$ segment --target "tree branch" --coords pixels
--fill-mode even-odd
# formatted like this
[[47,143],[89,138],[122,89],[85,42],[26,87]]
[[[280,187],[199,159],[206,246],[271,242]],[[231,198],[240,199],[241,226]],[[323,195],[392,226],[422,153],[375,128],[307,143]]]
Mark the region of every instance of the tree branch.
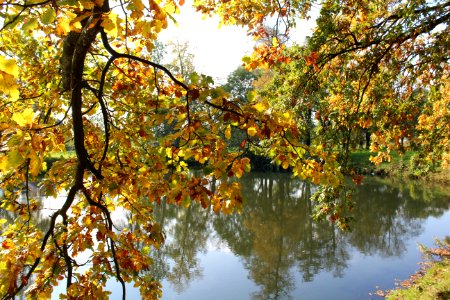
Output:
[[135,60],[161,70],[167,75],[168,75],[170,79],[178,85],[180,86],[187,91],[189,91],[189,87],[185,84],[174,77],[174,76],[168,69],[161,65],[153,62],[133,55],[127,54],[123,54],[116,51],[110,46],[106,32],[103,29],[100,31],[103,44],[105,48],[114,58],[114,59],[121,58],[126,58],[130,59]]

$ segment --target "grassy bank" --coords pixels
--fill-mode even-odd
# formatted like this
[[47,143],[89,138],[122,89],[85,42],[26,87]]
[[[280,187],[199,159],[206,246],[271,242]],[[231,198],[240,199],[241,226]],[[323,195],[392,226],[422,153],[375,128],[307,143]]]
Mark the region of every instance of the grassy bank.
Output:
[[71,157],[76,157],[76,155],[75,151],[66,151],[64,152],[55,152],[51,153],[51,155],[45,158],[45,161],[47,166],[47,170],[50,169],[54,162],[64,159],[73,158]]
[[367,150],[359,150],[361,151],[356,151],[350,154],[350,166],[358,173],[364,175],[380,175],[384,176],[386,175],[401,178],[412,178],[435,182],[450,183],[450,168],[437,170],[437,172],[431,172],[425,175],[418,176],[417,170],[413,169],[411,161],[415,154],[414,152],[407,152],[403,154],[391,153],[391,162],[384,162],[379,165],[372,164],[369,159],[372,154]]
[[380,292],[380,294],[390,300],[407,299],[441,300],[450,299],[450,237],[447,237],[444,242],[440,242],[437,248],[423,250],[428,260],[422,264],[422,269],[407,280],[401,283],[399,288],[386,293]]

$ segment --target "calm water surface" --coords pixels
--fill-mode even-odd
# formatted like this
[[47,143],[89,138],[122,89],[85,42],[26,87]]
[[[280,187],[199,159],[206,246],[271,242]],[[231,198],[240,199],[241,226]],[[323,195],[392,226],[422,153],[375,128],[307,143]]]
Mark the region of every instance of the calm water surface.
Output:
[[[417,182],[395,183],[389,180],[367,178],[355,192],[354,199],[356,203],[355,218],[351,232],[344,233],[330,224],[313,222],[310,217],[312,203],[308,200],[312,189],[310,185],[291,178],[286,174],[252,174],[242,180],[243,190],[247,202],[240,215],[217,215],[195,206],[183,209],[167,205],[156,207],[157,220],[163,225],[168,237],[167,242],[163,249],[154,255],[157,273],[164,286],[163,299],[368,299],[377,299],[371,295],[377,288],[384,289],[393,288],[396,280],[404,279],[417,270],[421,256],[417,243],[432,246],[435,238],[450,235],[450,190],[436,187],[420,188]],[[137,292],[134,297],[139,298]]]
[[[388,179],[366,178],[361,186],[357,187],[354,197],[356,204],[351,232],[342,232],[332,224],[314,222],[310,217],[312,206],[309,197],[314,190],[311,185],[292,178],[287,174],[253,174],[241,179],[246,202],[241,214],[224,215],[205,210],[195,204],[187,209],[165,204],[155,206],[155,218],[164,228],[167,239],[161,250],[153,252],[154,267],[150,272],[163,283],[163,299],[198,300],[281,299],[378,299],[372,294],[378,289],[389,289],[395,287],[395,281],[405,279],[417,270],[421,256],[417,245],[433,246],[434,239],[450,235],[450,188],[419,186],[419,182],[394,182]],[[111,299],[120,299],[121,291],[118,284],[112,282],[106,287],[113,292]],[[127,291],[127,299],[140,299],[138,291],[129,285]],[[115,216],[117,222],[126,224],[125,215],[116,211]],[[55,300],[64,288],[62,283],[53,291]],[[59,201],[48,201],[49,204],[60,205]]]

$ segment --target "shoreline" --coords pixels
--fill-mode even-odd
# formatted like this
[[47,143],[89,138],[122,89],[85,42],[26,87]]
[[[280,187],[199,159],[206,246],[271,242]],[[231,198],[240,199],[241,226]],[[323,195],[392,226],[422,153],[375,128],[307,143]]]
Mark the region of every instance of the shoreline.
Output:
[[423,247],[421,250],[424,256],[424,260],[420,262],[420,269],[406,280],[400,281],[395,289],[384,291],[379,290],[375,294],[389,300],[406,299],[426,299],[441,300],[450,299],[450,237],[446,236],[443,241],[436,241],[437,248],[427,248]]

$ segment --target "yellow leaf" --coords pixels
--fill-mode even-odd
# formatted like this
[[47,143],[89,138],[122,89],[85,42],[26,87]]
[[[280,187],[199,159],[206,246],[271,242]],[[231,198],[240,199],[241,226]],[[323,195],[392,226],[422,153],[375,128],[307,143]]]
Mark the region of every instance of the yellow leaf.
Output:
[[254,105],[253,106],[258,112],[262,112],[266,110],[268,109],[266,108],[268,108],[264,102],[259,102]]
[[96,3],[89,1],[91,0],[83,0],[79,1],[81,11],[82,10],[90,10],[94,8],[95,4]]
[[86,19],[92,16],[92,12],[90,10],[79,15],[78,15],[69,22],[71,30],[76,29],[80,30],[82,29],[82,25],[81,22]]
[[160,20],[155,19],[152,23],[154,32],[160,32],[162,30],[163,24]]
[[71,24],[73,19],[77,18],[77,15],[69,11],[67,12],[66,12],[64,16],[59,17],[57,20],[56,32],[58,36],[61,36],[67,34],[71,29]]
[[13,59],[9,59],[5,58],[2,56],[0,56],[0,71],[2,71],[15,77],[18,77],[19,71],[19,69],[16,63]]
[[257,129],[253,126],[248,128],[247,127],[247,132],[249,136],[253,136],[252,137],[256,135],[257,131]]
[[17,149],[15,149],[8,152],[7,156],[4,156],[0,157],[0,172],[6,173],[13,169],[15,169],[23,162],[23,158],[22,156]]
[[8,171],[8,157],[6,156],[0,156],[0,172],[3,173]]
[[241,178],[243,176],[244,172],[244,170],[240,168],[237,168],[234,173],[237,178]]
[[0,91],[4,93],[5,94],[10,96],[10,100],[17,100],[19,97],[19,89],[18,91],[19,86],[18,86],[14,77],[15,76],[13,76],[2,71],[0,71]]
[[32,176],[36,176],[39,175],[39,174],[42,169],[42,163],[38,156],[37,156],[35,152],[32,153],[30,161],[29,171]]
[[145,7],[141,0],[132,0],[131,2],[137,10],[141,11],[145,9]]
[[106,16],[106,18],[102,20],[101,26],[103,27],[108,34],[114,37],[117,37],[118,33],[117,27],[118,15],[116,14],[110,13],[110,14]]
[[23,126],[27,125],[32,124],[34,116],[34,112],[33,109],[29,108],[27,108],[21,112],[14,113],[11,119],[16,122],[19,126]]
[[3,249],[13,249],[15,248],[15,244],[13,243],[11,239],[5,239],[2,243],[1,245]]
[[273,47],[277,47],[279,44],[279,43],[276,37],[273,37],[272,42]]
[[225,133],[225,137],[226,139],[230,139],[231,137],[231,127],[229,124],[226,128]]
[[163,10],[172,14],[179,14],[180,11],[179,8],[174,1],[168,1],[164,4],[163,9]]
[[173,157],[172,156],[172,148],[168,147],[164,150],[166,150],[166,156],[169,158]]

